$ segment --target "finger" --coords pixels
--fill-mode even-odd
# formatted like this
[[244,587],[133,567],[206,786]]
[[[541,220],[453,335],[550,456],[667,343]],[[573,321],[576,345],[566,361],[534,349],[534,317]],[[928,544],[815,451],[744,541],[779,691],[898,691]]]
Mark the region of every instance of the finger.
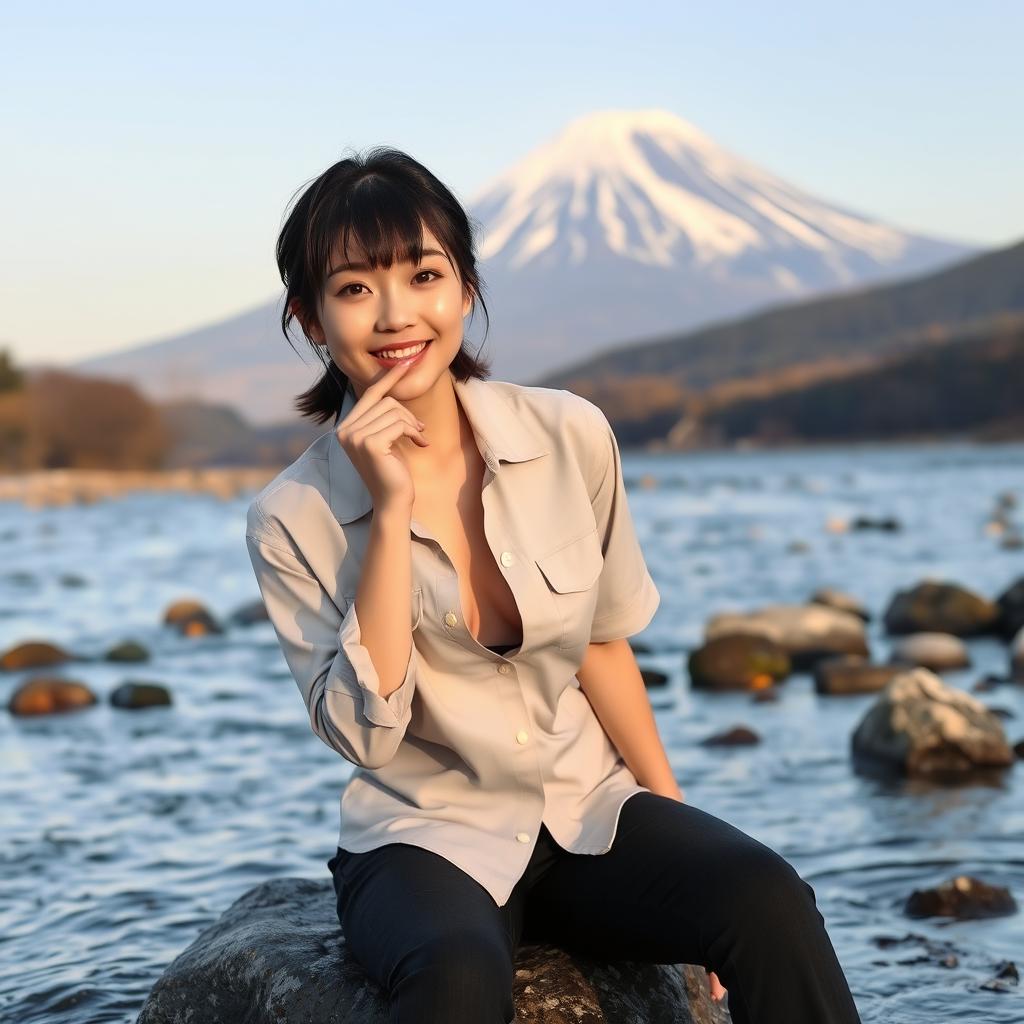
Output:
[[404,374],[412,363],[400,363],[387,369],[377,378],[367,386],[350,411],[350,416],[354,413],[358,416],[367,408],[375,404],[388,393],[390,389]]
[[429,443],[422,437],[418,428],[407,423],[402,419],[396,419],[378,430],[365,436],[363,442],[364,447],[372,452],[382,454],[390,454],[392,443],[402,436],[410,436],[423,447]]
[[[353,419],[352,413],[343,420],[344,427],[351,430],[354,436],[358,436],[359,431],[378,429],[396,416],[403,418],[412,426],[418,426],[421,421],[407,408],[391,396],[383,396],[375,405],[368,407],[362,415]],[[341,423],[337,429],[341,429]]]

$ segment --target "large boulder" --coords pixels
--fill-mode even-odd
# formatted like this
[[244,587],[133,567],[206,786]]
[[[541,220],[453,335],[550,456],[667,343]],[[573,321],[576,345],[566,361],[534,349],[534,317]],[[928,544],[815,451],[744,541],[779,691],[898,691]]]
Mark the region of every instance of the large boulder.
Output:
[[921,632],[941,632],[963,637],[980,635],[996,632],[1003,616],[997,604],[963,586],[950,582],[929,580],[895,594],[884,613],[883,620],[886,631],[891,635],[902,635]]
[[810,670],[822,658],[840,654],[869,655],[864,620],[851,612],[813,603],[805,605],[773,604],[745,613],[723,612],[710,616],[705,627],[705,640],[710,641],[729,635],[750,635],[762,637],[780,646],[789,656],[794,671]]
[[[170,964],[149,993],[136,1024],[225,1024],[238,1021],[259,1024],[388,1024],[387,998],[348,951],[336,914],[335,895],[330,880],[282,878],[265,882],[243,895]],[[524,1024],[603,1024],[725,1024],[731,1019],[725,1005],[711,1001],[704,967],[689,965],[674,966],[626,962],[600,962],[547,945],[522,943],[517,953],[513,989],[517,1022]]]
[[972,695],[947,685],[930,670],[918,667],[899,674],[889,682],[875,703],[866,713],[852,736],[851,745],[855,769],[871,774],[888,774],[949,779],[968,778],[977,772],[1008,768],[1016,756],[1007,741],[1000,718]]

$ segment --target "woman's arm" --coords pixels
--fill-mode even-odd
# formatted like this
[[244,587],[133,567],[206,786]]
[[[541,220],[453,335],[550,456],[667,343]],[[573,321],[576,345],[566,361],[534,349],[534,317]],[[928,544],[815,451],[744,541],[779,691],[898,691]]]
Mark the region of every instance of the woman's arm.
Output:
[[684,793],[675,779],[659,735],[651,706],[639,667],[627,637],[606,642],[593,642],[588,647],[581,665],[576,674],[580,686],[605,730],[639,783],[654,792],[684,802]]
[[[246,539],[255,575],[283,654],[307,707],[312,731],[334,750],[359,767],[374,769],[386,765],[396,753],[411,719],[411,705],[418,678],[418,658],[411,634],[411,545],[407,516],[403,533],[401,519],[382,516],[372,528],[355,598],[344,613],[313,574],[287,532],[279,529],[257,499],[249,506]],[[374,627],[364,630],[359,616],[364,616]]]

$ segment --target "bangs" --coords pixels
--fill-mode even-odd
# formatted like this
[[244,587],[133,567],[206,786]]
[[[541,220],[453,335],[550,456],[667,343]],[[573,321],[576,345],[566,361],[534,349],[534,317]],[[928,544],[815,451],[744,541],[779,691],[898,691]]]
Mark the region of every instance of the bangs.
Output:
[[452,249],[442,224],[435,224],[432,208],[421,193],[414,194],[381,176],[369,175],[347,193],[334,193],[326,202],[314,206],[311,211],[308,256],[309,277],[322,297],[327,278],[334,266],[350,261],[353,245],[372,269],[388,268],[404,259],[418,265],[422,257],[423,225],[427,225],[449,254]]

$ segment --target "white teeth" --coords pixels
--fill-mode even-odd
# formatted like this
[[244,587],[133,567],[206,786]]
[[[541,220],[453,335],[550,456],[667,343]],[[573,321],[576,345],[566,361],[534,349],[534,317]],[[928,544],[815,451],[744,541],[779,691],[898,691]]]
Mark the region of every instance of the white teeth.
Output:
[[399,350],[388,350],[376,352],[375,355],[391,358],[400,358],[410,356],[415,354],[422,350],[427,345],[426,341],[416,346]]

